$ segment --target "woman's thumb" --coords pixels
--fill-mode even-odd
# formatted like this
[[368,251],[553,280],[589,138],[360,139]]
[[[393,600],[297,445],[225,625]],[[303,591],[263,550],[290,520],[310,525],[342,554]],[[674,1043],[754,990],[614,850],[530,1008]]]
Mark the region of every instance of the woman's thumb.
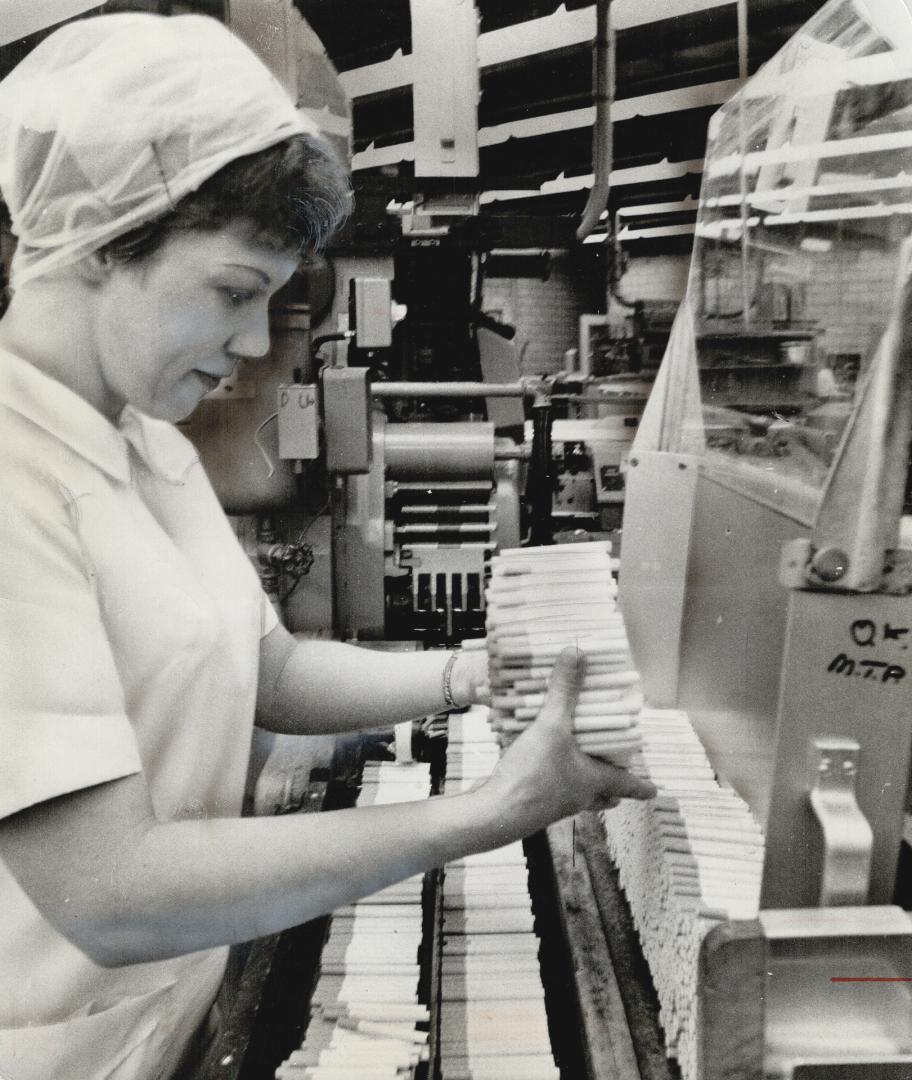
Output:
[[562,650],[558,656],[551,673],[547,692],[539,715],[564,723],[568,726],[572,725],[573,712],[584,677],[586,661],[584,653],[574,647],[569,647]]

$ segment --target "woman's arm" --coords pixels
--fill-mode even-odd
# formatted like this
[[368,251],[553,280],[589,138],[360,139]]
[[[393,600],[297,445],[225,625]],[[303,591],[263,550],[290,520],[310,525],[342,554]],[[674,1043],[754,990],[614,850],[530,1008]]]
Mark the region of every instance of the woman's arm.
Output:
[[510,747],[487,782],[467,793],[417,803],[258,819],[214,819],[163,823],[157,821],[141,774],[48,801],[0,822],[0,856],[47,919],[98,964],[112,966],[149,961],[276,932],[364,896],[393,882],[464,855],[506,844],[579,810],[604,806],[615,796],[651,797],[653,786],[581,754],[572,735],[572,710],[579,684],[576,656],[569,649],[557,666],[553,684],[537,721]]
[[[331,733],[383,726],[436,713],[448,707],[444,697],[444,667],[451,653],[441,650],[407,653],[372,650],[335,642],[295,639],[285,628],[278,626],[261,641],[258,701],[258,723],[267,730],[295,734]],[[468,705],[478,700],[487,676],[485,651],[460,652],[451,673],[452,696],[457,705]]]

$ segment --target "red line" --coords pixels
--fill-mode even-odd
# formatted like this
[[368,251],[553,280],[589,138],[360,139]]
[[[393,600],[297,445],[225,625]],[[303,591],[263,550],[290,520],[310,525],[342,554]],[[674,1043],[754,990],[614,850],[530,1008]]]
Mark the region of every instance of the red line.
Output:
[[878,983],[883,982],[889,983],[896,982],[906,983],[907,982],[912,982],[912,977],[831,977],[831,981],[840,983],[849,982],[859,982],[863,983],[874,982]]

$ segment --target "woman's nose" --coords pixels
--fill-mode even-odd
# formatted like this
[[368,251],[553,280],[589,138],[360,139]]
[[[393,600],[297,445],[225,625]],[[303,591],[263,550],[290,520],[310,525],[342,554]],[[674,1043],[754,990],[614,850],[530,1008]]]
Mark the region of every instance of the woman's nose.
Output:
[[259,358],[265,356],[270,346],[268,308],[265,304],[252,311],[235,332],[228,343],[226,351],[233,355],[243,358]]

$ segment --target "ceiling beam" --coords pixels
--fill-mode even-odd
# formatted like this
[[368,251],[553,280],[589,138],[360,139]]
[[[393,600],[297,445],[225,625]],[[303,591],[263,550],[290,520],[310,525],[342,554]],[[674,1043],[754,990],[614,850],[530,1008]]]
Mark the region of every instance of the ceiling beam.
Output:
[[[642,116],[653,116],[721,104],[728,100],[742,84],[737,80],[726,80],[618,100],[613,103],[611,113],[612,121],[616,123]],[[520,139],[592,126],[595,118],[595,107],[588,107],[514,121],[481,129],[479,133],[479,147],[486,147],[501,144],[512,138]],[[414,160],[414,145],[410,142],[378,148],[372,144],[352,158],[353,171]]]
[[[671,163],[666,159],[656,164],[611,170],[610,183],[612,188],[628,185],[653,183],[680,178],[690,174],[701,174],[703,166],[703,158]],[[547,196],[569,192],[588,190],[593,185],[593,173],[567,177],[562,174],[541,184],[539,188],[482,192],[480,199],[481,203],[505,202]]]
[[[569,12],[562,6],[550,15],[480,34],[478,41],[479,66],[482,70],[528,57],[580,45],[595,40],[595,5]],[[409,86],[413,80],[413,56],[400,50],[387,60],[353,69],[339,74],[344,87],[352,99],[391,91]],[[731,6],[734,0],[614,0],[611,19],[615,30],[626,29],[718,7]]]

